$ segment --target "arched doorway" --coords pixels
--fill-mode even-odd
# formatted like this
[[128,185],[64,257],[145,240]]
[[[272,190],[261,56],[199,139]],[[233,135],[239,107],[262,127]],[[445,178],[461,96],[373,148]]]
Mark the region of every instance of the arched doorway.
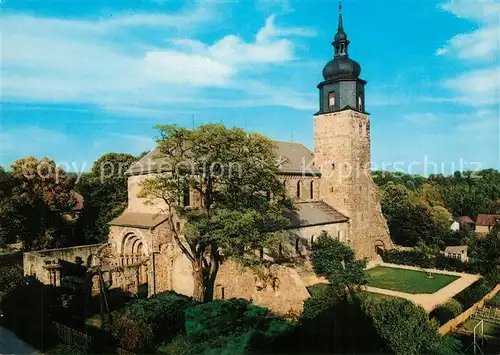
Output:
[[376,254],[383,256],[386,250],[384,242],[381,240],[376,240],[374,244]]

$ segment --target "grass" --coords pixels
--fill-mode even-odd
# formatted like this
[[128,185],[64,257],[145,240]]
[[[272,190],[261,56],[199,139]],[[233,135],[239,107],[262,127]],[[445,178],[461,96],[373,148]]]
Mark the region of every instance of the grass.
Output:
[[423,271],[411,270],[380,266],[374,268],[366,271],[369,286],[396,291],[413,294],[432,294],[459,278],[458,276],[433,273],[431,278],[429,278],[427,273]]
[[[308,287],[307,288],[311,296],[315,296],[319,294],[328,287],[328,284],[324,283],[317,283],[319,284],[315,284]],[[368,297],[372,298],[388,300],[396,299],[397,297],[392,296],[388,295],[366,292],[368,291],[364,292]]]

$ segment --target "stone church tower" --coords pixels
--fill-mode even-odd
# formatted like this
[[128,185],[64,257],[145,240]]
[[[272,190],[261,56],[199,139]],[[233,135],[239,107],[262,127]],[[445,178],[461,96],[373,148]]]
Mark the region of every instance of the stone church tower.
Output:
[[365,110],[365,81],[359,78],[362,67],[348,56],[349,41],[343,27],[342,8],[340,4],[338,29],[332,44],[334,48],[334,58],[326,64],[323,70],[323,80],[319,85],[319,109],[314,118],[315,149],[314,153],[315,165],[322,173],[320,192],[320,198],[348,217],[349,217],[349,242],[356,251],[358,257],[372,258],[383,250],[392,248],[386,221],[381,212],[379,192],[370,175],[370,122],[369,115]]

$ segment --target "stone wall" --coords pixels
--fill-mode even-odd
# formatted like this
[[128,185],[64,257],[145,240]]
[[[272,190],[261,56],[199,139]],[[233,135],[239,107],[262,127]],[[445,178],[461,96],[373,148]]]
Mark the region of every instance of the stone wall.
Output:
[[[319,199],[320,191],[320,178],[318,177],[297,175],[282,175],[281,177],[283,180],[284,185],[289,196],[293,199],[298,201],[317,200]],[[298,190],[298,184],[300,187],[300,196],[297,198]]]
[[315,165],[322,173],[319,197],[349,218],[351,244],[355,250],[357,257],[373,259],[376,255],[375,243],[383,244],[386,249],[392,248],[392,243],[390,239],[387,224],[381,210],[379,192],[371,177],[370,168],[370,123],[368,115],[351,110],[342,111],[315,116]]
[[[64,277],[64,266],[59,263],[61,262],[75,263],[75,258],[80,257],[83,262],[83,266],[88,267],[89,263],[93,263],[94,258],[103,244],[95,244],[66,248],[45,250],[30,252],[25,252],[23,255],[24,276],[33,275],[41,282],[45,284],[53,284],[59,286],[61,277]],[[56,276],[53,274],[59,269]]]

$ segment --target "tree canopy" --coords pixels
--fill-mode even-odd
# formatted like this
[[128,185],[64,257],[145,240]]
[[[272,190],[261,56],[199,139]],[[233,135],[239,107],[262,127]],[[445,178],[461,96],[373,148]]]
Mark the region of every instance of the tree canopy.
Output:
[[80,231],[84,236],[87,243],[96,243],[106,241],[109,233],[109,222],[120,215],[127,208],[128,194],[127,179],[125,173],[132,163],[140,159],[130,154],[118,153],[107,153],[95,161],[90,172],[83,175],[75,189],[84,196],[85,203],[80,220]]
[[363,260],[356,260],[354,251],[347,245],[333,238],[325,232],[317,238],[312,247],[312,257],[311,259],[315,273],[328,279],[330,286],[342,293],[347,289],[354,290],[359,285],[367,283],[364,271],[367,262]]
[[[140,197],[146,198],[148,202],[163,201],[173,235],[179,247],[192,264],[195,287],[194,296],[195,300],[210,300],[213,296],[213,285],[222,257],[242,258],[265,246],[277,245],[280,233],[272,231],[273,227],[286,225],[287,221],[284,217],[285,210],[293,207],[286,196],[284,187],[278,177],[277,158],[274,143],[262,135],[246,132],[237,128],[228,128],[220,124],[207,124],[193,130],[189,130],[173,125],[158,125],[159,135],[157,141],[160,152],[159,156],[166,159],[169,171],[145,180],[141,185]],[[190,192],[199,197],[199,204],[186,205],[184,198]],[[176,215],[184,220],[182,234],[177,230],[174,220]],[[253,258],[252,262],[259,262],[258,258]]]
[[21,241],[25,250],[39,249],[62,246],[72,242],[67,238],[72,235],[68,231],[72,226],[72,222],[65,214],[70,213],[76,202],[73,190],[74,181],[60,168],[56,166],[55,162],[47,158],[39,160],[34,157],[29,157],[18,160],[11,165],[12,172],[0,171],[0,178],[2,183],[0,189],[0,242],[5,244]]
[[434,175],[427,177],[382,171],[373,172],[374,181],[381,187],[381,202],[383,212],[387,220],[392,239],[398,244],[406,246],[415,246],[420,243],[435,246],[442,246],[446,244],[456,244],[470,239],[470,233],[464,232],[454,234],[450,229],[453,217],[468,216],[473,219],[480,213],[500,213],[500,172],[493,169],[488,169],[477,172],[457,172],[450,176]]

